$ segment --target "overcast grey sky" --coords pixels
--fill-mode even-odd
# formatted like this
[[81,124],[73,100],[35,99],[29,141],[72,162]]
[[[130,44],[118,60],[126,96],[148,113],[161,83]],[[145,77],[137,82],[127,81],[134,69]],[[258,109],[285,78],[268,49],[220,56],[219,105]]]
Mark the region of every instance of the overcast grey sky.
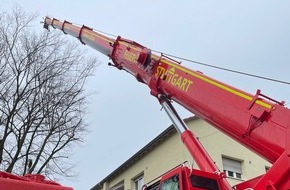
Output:
[[[39,21],[46,15],[59,19],[81,24],[113,34],[134,40],[152,49],[182,57],[218,66],[273,78],[290,82],[289,70],[290,50],[290,1],[236,0],[205,1],[191,0],[176,1],[170,0],[149,0],[145,1],[127,0],[118,1],[108,0],[99,1],[89,0],[78,1],[66,0],[45,0],[41,1],[31,0],[15,0],[18,4],[22,6],[25,11],[39,14]],[[91,133],[86,137],[84,145],[75,149],[73,160],[78,162],[77,170],[80,175],[76,181],[64,181],[60,183],[73,187],[77,190],[90,189],[171,124],[164,111],[160,111],[160,104],[150,95],[147,87],[139,83],[131,76],[124,72],[107,66],[108,58],[94,51],[87,47],[88,51],[95,52],[101,64],[97,67],[94,78],[93,76],[87,86],[88,91],[98,91],[91,98],[87,116]],[[194,70],[198,70],[209,76],[246,91],[254,94],[258,88],[265,94],[278,100],[285,100],[287,106],[290,101],[290,86],[235,74],[206,67],[184,61],[181,63]],[[0,0],[0,10],[10,10],[13,1],[9,0]],[[192,115],[180,107],[178,109],[182,117],[188,117]],[[35,30],[43,30],[41,24],[35,24]]]

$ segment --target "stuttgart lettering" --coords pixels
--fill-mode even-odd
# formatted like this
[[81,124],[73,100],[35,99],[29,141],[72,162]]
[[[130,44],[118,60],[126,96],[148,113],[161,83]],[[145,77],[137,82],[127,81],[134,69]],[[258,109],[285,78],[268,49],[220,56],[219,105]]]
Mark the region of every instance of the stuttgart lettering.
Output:
[[192,81],[188,79],[178,75],[179,74],[175,74],[175,69],[173,66],[171,69],[167,70],[161,66],[158,66],[156,71],[155,76],[156,76],[166,81],[172,85],[176,87],[185,92],[187,92],[190,87],[193,83]]
[[127,50],[124,52],[124,58],[128,61],[132,62],[133,63],[137,63],[137,55]]

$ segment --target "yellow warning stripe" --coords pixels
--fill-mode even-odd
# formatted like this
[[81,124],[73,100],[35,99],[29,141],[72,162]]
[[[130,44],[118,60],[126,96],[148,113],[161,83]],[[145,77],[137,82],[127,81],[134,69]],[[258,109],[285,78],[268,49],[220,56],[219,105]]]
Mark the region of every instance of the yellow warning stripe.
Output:
[[[180,70],[204,81],[205,82],[206,82],[222,89],[226,91],[236,95],[250,101],[253,99],[252,97],[248,95],[234,89],[217,82],[208,78],[198,74],[199,73],[192,72],[192,71],[178,65],[169,61],[170,60],[162,59],[161,62],[167,64]],[[272,107],[271,105],[259,100],[256,101],[257,104],[262,106],[268,109],[269,109]],[[152,55],[153,58],[157,60],[159,59],[159,57],[155,55]]]
[[101,39],[110,43],[114,43],[114,41],[110,40],[110,39],[99,34],[93,31],[84,31],[86,32],[90,35],[94,36],[92,37],[96,37],[100,39]]

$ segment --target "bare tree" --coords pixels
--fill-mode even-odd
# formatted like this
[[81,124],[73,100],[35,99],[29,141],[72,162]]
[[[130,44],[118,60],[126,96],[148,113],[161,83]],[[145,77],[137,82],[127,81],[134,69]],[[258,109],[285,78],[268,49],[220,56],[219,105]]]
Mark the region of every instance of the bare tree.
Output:
[[76,143],[81,142],[86,131],[86,124],[83,119],[87,96],[84,92],[84,85],[87,78],[91,75],[96,63],[96,59],[86,54],[78,48],[73,42],[65,41],[57,31],[50,32],[44,31],[40,33],[34,32],[31,25],[36,18],[35,15],[27,14],[20,8],[16,6],[11,13],[0,13],[0,132],[0,162],[1,170],[18,174],[35,173],[43,174],[52,179],[57,179],[62,176],[69,177],[74,175],[73,169],[74,164],[70,162],[69,156],[72,148]]

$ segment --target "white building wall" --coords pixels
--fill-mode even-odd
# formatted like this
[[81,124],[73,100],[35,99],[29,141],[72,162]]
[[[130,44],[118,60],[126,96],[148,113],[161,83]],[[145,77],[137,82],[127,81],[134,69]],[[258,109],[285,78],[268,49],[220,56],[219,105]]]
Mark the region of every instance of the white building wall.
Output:
[[[107,190],[124,180],[124,190],[134,190],[134,179],[140,175],[144,175],[144,182],[147,183],[179,164],[185,161],[189,161],[194,163],[192,158],[185,147],[182,143],[179,135],[176,133],[166,138],[167,139],[150,151],[132,165],[128,165],[128,168],[123,171],[107,182],[107,189],[102,190]],[[199,139],[208,152],[221,170],[223,170],[222,157],[223,156],[240,160],[242,164],[242,180],[233,179],[229,179],[230,184],[232,185],[259,175],[265,173],[265,166],[270,167],[269,163],[225,135],[202,120],[197,118],[187,122],[189,127]],[[196,163],[193,167],[197,168]]]

